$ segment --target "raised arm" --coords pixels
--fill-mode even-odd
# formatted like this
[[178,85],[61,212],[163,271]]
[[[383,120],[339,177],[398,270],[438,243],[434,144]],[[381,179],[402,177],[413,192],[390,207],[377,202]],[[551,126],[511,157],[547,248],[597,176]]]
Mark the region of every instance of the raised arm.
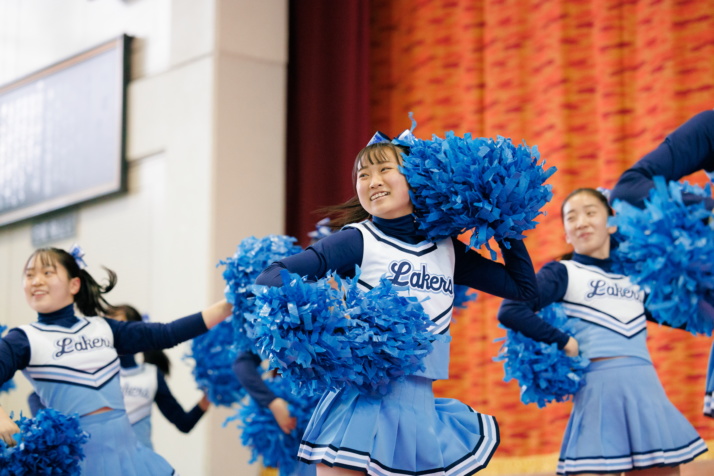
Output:
[[180,343],[194,338],[202,334],[228,317],[232,311],[232,306],[225,300],[221,300],[198,313],[181,318],[169,323],[124,322],[111,319],[105,319],[112,329],[114,337],[114,345],[120,355],[133,354],[153,349],[163,349],[172,347]]
[[[697,114],[679,127],[673,132],[655,149],[644,156],[630,168],[624,172],[610,194],[610,201],[623,200],[642,208],[650,190],[654,187],[653,176],[662,176],[668,181],[678,180],[699,170],[714,171],[714,111],[709,110]],[[683,199],[685,203],[703,202],[708,209],[714,209],[714,200],[709,197],[703,197],[690,194],[683,194]]]
[[503,256],[505,265],[483,257],[473,250],[467,250],[466,245],[454,238],[454,245],[456,262],[454,276],[454,284],[461,284],[500,297],[523,301],[535,299],[537,290],[535,274],[531,260],[524,243],[519,240],[510,240],[510,249],[499,243]]

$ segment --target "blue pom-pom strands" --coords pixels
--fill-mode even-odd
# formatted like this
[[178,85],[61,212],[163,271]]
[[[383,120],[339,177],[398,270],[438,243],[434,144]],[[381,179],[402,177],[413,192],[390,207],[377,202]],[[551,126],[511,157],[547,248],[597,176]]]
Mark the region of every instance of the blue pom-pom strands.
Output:
[[220,261],[219,265],[224,265],[223,277],[227,284],[225,294],[227,301],[233,305],[233,313],[232,320],[235,332],[234,336],[236,351],[244,351],[253,349],[253,343],[251,338],[252,330],[250,326],[246,326],[244,314],[252,311],[253,299],[250,289],[261,272],[273,262],[298,253],[303,249],[294,244],[297,240],[292,237],[281,235],[269,235],[262,238],[249,237],[241,241],[237,247],[235,254],[230,258]]
[[428,329],[431,323],[417,299],[397,295],[397,290],[384,278],[380,285],[366,292],[360,291],[357,286],[359,271],[354,278],[343,281],[335,276],[329,276],[310,284],[297,275],[283,271],[283,287],[255,287],[256,301],[255,314],[245,316],[254,323],[256,347],[261,354],[268,357],[272,368],[277,368],[292,385],[296,394],[317,394],[351,384],[364,394],[383,395],[389,391],[391,381],[415,373],[423,368],[422,360],[433,348],[432,341],[449,337],[433,335]]
[[[582,357],[568,357],[563,350],[559,350],[556,343],[546,344],[529,338],[518,332],[509,329],[505,338],[496,339],[503,342],[499,355],[493,359],[504,363],[504,381],[518,380],[521,391],[521,400],[524,404],[535,403],[541,408],[554,401],[561,402],[570,399],[584,383],[584,370],[589,364],[589,360]],[[568,319],[561,305],[556,303],[541,310],[538,314],[545,321],[571,335],[568,324]]]
[[85,457],[83,446],[88,440],[89,435],[80,428],[78,415],[68,416],[49,408],[40,410],[35,418],[31,419],[23,417],[16,421],[21,431],[15,438],[18,442],[17,446],[10,448],[6,447],[4,442],[0,442],[1,451],[0,458],[0,476],[17,476],[58,475],[79,476],[80,472],[79,464]]
[[435,136],[430,140],[422,140],[412,137],[407,142],[403,139],[394,142],[410,146],[409,154],[403,154],[403,165],[400,169],[407,179],[418,225],[430,240],[436,241],[472,230],[469,246],[473,248],[488,247],[494,260],[497,254],[489,246],[488,240],[522,239],[524,231],[536,227],[535,218],[542,213],[540,209],[552,198],[551,186],[543,184],[556,170],[554,166],[545,171],[536,146],[531,148],[524,144],[514,146],[510,139],[499,137],[495,140],[488,138],[473,138],[467,133],[461,138],[448,131],[444,139]]
[[610,223],[618,227],[618,234],[622,242],[613,252],[614,270],[628,276],[632,282],[639,285],[647,292],[646,307],[657,321],[676,327],[684,327],[693,334],[711,335],[714,327],[714,311],[712,299],[714,295],[714,226],[711,221],[711,212],[701,203],[686,205],[682,199],[682,193],[692,193],[703,196],[710,196],[710,185],[704,189],[684,183],[674,182],[667,184],[663,177],[654,177],[655,187],[645,201],[645,209],[639,209],[625,202],[615,201],[614,208],[616,212]]
[[195,363],[192,372],[197,385],[206,392],[209,400],[214,404],[220,406],[230,406],[238,401],[244,396],[245,392],[232,370],[232,365],[237,355],[234,343],[232,318],[228,318],[204,334],[195,338],[191,342],[191,352],[185,357],[194,359]]
[[296,428],[287,435],[281,430],[269,408],[258,405],[253,399],[249,399],[246,405],[239,408],[234,416],[227,419],[223,426],[234,420],[239,420],[242,444],[251,449],[251,459],[248,463],[253,463],[261,458],[264,466],[278,468],[281,476],[288,476],[294,472],[297,461],[297,455],[301,438],[307,426],[314,409],[319,401],[319,396],[309,397],[298,397],[291,392],[291,386],[284,378],[266,379],[266,384],[276,396],[288,401],[290,414],[297,419]]

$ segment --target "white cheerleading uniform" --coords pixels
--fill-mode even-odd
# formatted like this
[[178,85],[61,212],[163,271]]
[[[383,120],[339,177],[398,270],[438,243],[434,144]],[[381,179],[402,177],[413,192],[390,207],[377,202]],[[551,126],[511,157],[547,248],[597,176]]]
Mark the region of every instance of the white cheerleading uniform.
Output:
[[625,276],[607,272],[596,266],[573,261],[560,261],[567,270],[567,289],[561,302],[569,318],[582,355],[590,359],[607,358],[592,362],[585,373],[585,384],[575,395],[573,408],[562,444],[557,473],[563,475],[586,473],[613,473],[662,466],[675,466],[689,461],[708,449],[692,426],[668,399],[655,372],[646,344],[646,320],[643,291]]
[[[342,467],[371,475],[388,476],[400,474],[457,475],[473,474],[486,466],[499,444],[498,424],[492,416],[481,414],[455,399],[434,398],[432,380],[448,378],[449,342],[436,341],[432,352],[424,358],[425,369],[417,374],[392,382],[390,394],[380,397],[366,396],[350,386],[326,393],[319,402],[301,442],[298,457],[301,461]],[[453,303],[454,247],[451,239],[410,244],[386,235],[370,221],[351,225],[361,232],[364,249],[358,283],[364,290],[378,286],[382,276],[403,289],[399,293],[418,298],[432,322],[432,333],[449,336]]]
[[[437,243],[425,242],[414,245],[407,244],[385,235],[370,222],[363,222],[353,226],[361,231],[364,241],[364,248],[371,251],[364,254],[358,284],[365,291],[379,285],[380,279],[384,276],[396,286],[409,288],[399,293],[418,298],[426,314],[430,316],[432,323],[430,330],[433,334],[449,335],[453,308],[454,290],[453,276],[454,270],[454,249],[450,238]],[[434,341],[433,345],[434,349],[424,360],[425,370],[413,374],[435,380],[448,378],[449,351],[451,345],[446,341]]]
[[134,429],[140,442],[149,448],[153,448],[151,440],[151,414],[158,387],[158,369],[154,364],[144,363],[136,367],[120,369],[120,381],[128,418]]
[[[138,476],[148,474],[163,476],[175,475],[174,470],[162,457],[140,444],[126,416],[124,400],[120,386],[120,362],[115,348],[113,331],[105,319],[100,317],[79,318],[70,328],[37,322],[19,327],[27,338],[30,348],[30,362],[22,371],[33,386],[43,405],[57,410],[67,415],[79,414],[81,428],[91,436],[84,447],[86,457],[80,462],[81,474],[109,476]],[[105,407],[112,410],[92,413]]]
[[27,337],[32,350],[29,365],[22,371],[32,384],[44,405],[69,415],[75,413],[84,415],[104,407],[123,409],[124,404],[119,387],[119,359],[113,344],[113,333],[103,318],[92,317],[88,318],[78,318],[78,322],[71,328],[44,324],[37,322],[20,327]]
[[583,357],[590,359],[603,357],[624,356],[638,357],[651,362],[650,355],[646,346],[646,319],[644,303],[645,293],[639,287],[631,283],[628,277],[606,272],[596,266],[582,264],[574,261],[564,260],[560,262],[566,267],[568,275],[567,291],[562,301],[563,307],[567,315],[572,318],[571,323]]

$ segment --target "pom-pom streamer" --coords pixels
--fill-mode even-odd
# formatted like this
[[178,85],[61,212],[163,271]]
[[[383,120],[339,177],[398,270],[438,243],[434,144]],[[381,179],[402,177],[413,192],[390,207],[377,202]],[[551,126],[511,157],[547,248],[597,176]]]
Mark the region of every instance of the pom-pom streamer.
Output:
[[244,314],[252,311],[253,297],[250,290],[259,274],[272,263],[302,251],[300,247],[295,245],[296,238],[281,235],[269,235],[259,239],[251,236],[240,242],[234,255],[230,258],[220,261],[218,265],[224,265],[223,277],[227,284],[225,294],[227,301],[233,305],[233,320],[235,345],[238,352],[251,350],[254,346],[251,338],[252,328],[246,326]]
[[[556,343],[546,344],[529,338],[518,332],[508,329],[506,337],[495,341],[504,341],[498,355],[494,360],[504,362],[504,381],[518,380],[521,391],[521,400],[524,404],[535,403],[541,408],[554,401],[561,402],[570,399],[584,383],[584,370],[589,364],[589,360],[580,356],[576,357],[568,357],[563,350],[559,350]],[[545,321],[571,335],[566,314],[560,304],[555,303],[541,310],[538,314]]]
[[305,398],[294,395],[291,391],[291,386],[284,378],[266,379],[266,384],[276,396],[287,401],[289,406],[290,415],[297,420],[296,428],[288,434],[284,433],[280,428],[271,411],[267,408],[259,405],[251,398],[246,405],[239,408],[234,416],[229,418],[224,422],[224,426],[234,420],[238,420],[243,445],[251,449],[251,464],[261,458],[264,466],[278,468],[282,476],[288,476],[293,473],[297,460],[297,455],[301,438],[307,426],[314,409],[319,401],[319,396]]
[[89,435],[80,428],[79,415],[67,416],[52,409],[48,408],[40,410],[35,418],[31,419],[23,417],[16,421],[21,431],[15,438],[18,443],[15,447],[7,447],[4,442],[0,442],[2,449],[0,456],[0,476],[16,476],[61,475],[76,476],[80,475],[80,463],[85,457],[83,446],[89,439]]
[[614,266],[613,270],[628,276],[632,282],[641,286],[647,293],[645,304],[656,321],[676,327],[683,327],[694,334],[711,335],[714,327],[714,244],[714,229],[711,212],[701,203],[686,205],[682,199],[682,193],[692,193],[703,196],[710,196],[710,184],[704,189],[685,183],[671,182],[667,185],[662,177],[654,177],[655,188],[651,190],[642,210],[626,202],[616,201],[614,205],[616,212],[610,223],[618,227],[619,246],[612,252]]
[[523,231],[536,227],[535,218],[542,213],[540,209],[552,198],[551,186],[543,183],[556,171],[554,167],[544,170],[537,147],[531,148],[524,144],[514,146],[510,139],[499,137],[495,140],[488,138],[472,138],[469,133],[460,138],[449,131],[444,139],[435,136],[430,140],[410,139],[410,154],[404,154],[402,171],[411,187],[410,195],[415,208],[418,226],[430,240],[436,241],[472,230],[470,246],[477,249],[485,245],[490,250],[492,258],[496,259],[496,253],[488,245],[489,240],[523,239]]
[[232,370],[232,365],[237,355],[233,338],[233,325],[230,317],[206,333],[193,339],[191,343],[191,352],[185,356],[194,360],[195,364],[192,372],[197,385],[206,392],[209,400],[214,404],[220,406],[230,406],[243,398],[245,392]]
[[416,298],[400,296],[389,280],[383,279],[381,284],[366,292],[360,291],[357,285],[359,273],[352,279],[342,280],[332,275],[310,284],[297,275],[282,271],[283,287],[255,288],[256,300],[255,314],[245,316],[254,324],[256,346],[294,387],[297,394],[314,394],[348,385],[355,386],[362,394],[383,395],[389,392],[391,381],[415,373],[423,368],[422,359],[433,349],[432,341],[449,339],[429,332],[431,322]]

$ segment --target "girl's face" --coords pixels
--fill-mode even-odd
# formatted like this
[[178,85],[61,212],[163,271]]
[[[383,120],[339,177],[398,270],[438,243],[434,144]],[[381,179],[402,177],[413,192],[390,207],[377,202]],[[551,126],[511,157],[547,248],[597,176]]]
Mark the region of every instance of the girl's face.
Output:
[[405,177],[400,172],[398,159],[392,149],[386,149],[384,153],[388,160],[384,162],[371,164],[365,161],[357,171],[356,190],[361,205],[370,215],[386,219],[398,218],[413,213],[413,206],[409,194],[409,188]]
[[600,259],[605,259],[609,257],[610,251],[610,236],[616,228],[607,226],[608,216],[608,210],[601,201],[590,193],[582,192],[571,197],[563,207],[563,216],[566,242],[572,245],[576,253]]
[[26,299],[30,307],[38,313],[48,313],[56,311],[73,303],[74,297],[80,289],[81,283],[78,277],[70,279],[66,269],[56,261],[52,262],[37,255],[29,260],[24,273],[23,286]]

